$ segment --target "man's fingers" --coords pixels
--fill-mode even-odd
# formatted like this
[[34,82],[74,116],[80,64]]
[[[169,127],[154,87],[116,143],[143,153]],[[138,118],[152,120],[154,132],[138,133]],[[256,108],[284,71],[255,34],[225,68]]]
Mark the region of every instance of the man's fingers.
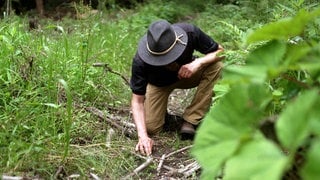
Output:
[[150,155],[152,153],[153,141],[152,139],[148,139],[145,141],[139,141],[135,148],[135,150],[140,152],[141,154],[146,155]]
[[180,79],[185,78],[189,78],[191,76],[191,72],[187,69],[183,68],[182,67],[178,73],[178,78]]
[[146,154],[145,149],[143,145],[140,145],[139,149],[140,147],[140,153],[144,155]]
[[139,151],[141,154],[145,154],[144,152],[144,148],[143,145],[142,145],[139,143],[138,143],[135,148],[135,151]]
[[151,140],[147,142],[143,147],[144,147],[144,151],[146,155],[150,155],[152,152],[153,141]]
[[150,145],[147,145],[146,150],[146,155],[150,155],[152,150],[151,149]]
[[148,142],[143,146],[143,150],[146,155],[150,155],[151,153],[151,147],[149,142]]

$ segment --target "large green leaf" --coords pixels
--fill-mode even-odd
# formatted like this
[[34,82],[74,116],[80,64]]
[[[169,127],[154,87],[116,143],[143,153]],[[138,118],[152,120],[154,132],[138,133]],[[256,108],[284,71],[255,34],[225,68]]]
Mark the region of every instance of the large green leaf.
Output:
[[259,29],[250,34],[247,38],[247,44],[254,43],[262,41],[267,41],[276,39],[281,40],[286,40],[292,37],[300,35],[303,31],[306,25],[316,17],[320,15],[320,9],[318,9],[310,13],[305,11],[306,10],[301,10],[295,17],[289,18],[284,19],[279,21],[270,23],[265,25]]
[[297,66],[301,68],[300,69],[311,71],[315,71],[319,72],[320,68],[320,62],[315,59],[314,60],[314,61],[303,62],[301,63],[297,63]]
[[313,143],[311,148],[307,155],[306,160],[306,162],[303,168],[302,169],[301,174],[304,180],[313,180],[320,179],[320,173],[319,169],[320,165],[320,152],[319,154],[320,146],[320,140],[318,139]]
[[310,134],[312,134],[314,136],[320,137],[320,113],[319,109],[320,105],[320,96],[318,96],[315,100],[315,102],[310,113],[309,114],[310,123],[309,121]]
[[315,79],[316,77],[320,75],[320,63],[319,59],[320,55],[320,43],[319,43],[312,47],[311,51],[307,52],[309,53],[305,55],[305,56],[301,58],[299,62],[296,63],[296,67],[297,67],[304,70],[308,71],[308,72],[311,76],[311,77]]
[[311,51],[311,47],[306,43],[302,43],[300,44],[292,44],[288,45],[287,49],[287,53],[284,61],[287,65],[294,64],[300,60],[304,57]]
[[225,177],[222,179],[229,180],[264,180],[275,180],[279,179],[280,180],[288,162],[288,158],[284,156],[284,155],[281,151],[276,145],[269,141],[263,138],[259,139],[253,140],[243,145],[237,154],[228,160],[227,164],[226,162],[225,173],[224,171]]
[[240,85],[232,87],[228,93],[220,99],[218,103],[213,107],[204,120],[201,125],[196,136],[195,145],[192,151],[204,169],[204,178],[212,179],[218,172],[223,164],[238,148],[241,144],[251,139],[256,132],[256,128],[259,121],[263,115],[263,110],[268,101],[270,96],[266,91],[264,86],[251,84],[253,85]]
[[225,74],[225,78],[236,81],[263,82],[269,77],[274,77],[280,73],[282,69],[280,65],[284,56],[286,52],[286,44],[280,41],[271,41],[261,46],[250,53],[247,59],[246,66],[230,66],[226,68],[224,72]]
[[229,66],[224,69],[224,80],[225,80],[232,84],[237,83],[246,82],[246,83],[250,82],[259,83],[263,83],[267,77],[267,67],[260,65],[248,65],[242,66],[236,65],[233,65]]
[[256,49],[252,51],[249,55],[247,59],[247,64],[250,65],[263,65],[269,68],[273,68],[279,65],[286,52],[286,44],[280,41],[274,40],[275,41],[271,41]]
[[290,150],[294,151],[296,149],[302,144],[306,137],[310,135],[311,130],[310,125],[315,119],[315,113],[319,115],[318,110],[319,107],[315,107],[319,98],[318,92],[315,90],[311,90],[305,92],[298,97],[294,102],[291,102],[281,114],[276,124],[276,131],[280,141],[282,145]]

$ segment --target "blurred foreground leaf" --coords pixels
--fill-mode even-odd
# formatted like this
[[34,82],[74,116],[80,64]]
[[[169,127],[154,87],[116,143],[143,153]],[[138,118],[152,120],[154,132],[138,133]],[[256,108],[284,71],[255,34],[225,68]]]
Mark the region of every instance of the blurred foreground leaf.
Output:
[[233,180],[235,179],[240,180],[255,179],[260,180],[281,179],[283,171],[285,168],[288,160],[277,146],[270,141],[262,139],[258,139],[249,142],[245,144],[241,148],[237,154],[226,163],[225,173],[225,177],[222,179],[229,180]]
[[304,180],[312,180],[319,179],[320,175],[319,167],[320,161],[320,152],[319,154],[320,146],[320,140],[318,139],[312,146],[307,156],[306,163],[302,170],[302,173],[301,173]]
[[195,140],[195,146],[193,150],[194,155],[195,155],[204,169],[203,178],[211,179],[218,174],[220,168],[229,157],[234,154],[241,144],[247,142],[255,136],[256,132],[255,130],[263,114],[263,110],[267,103],[270,96],[265,90],[264,86],[257,85],[251,84],[253,85],[243,85],[232,88],[211,110],[201,125]]
[[311,129],[310,125],[312,122],[317,120],[315,117],[319,118],[319,113],[318,108],[320,107],[314,105],[319,105],[319,96],[317,91],[313,90],[314,91],[308,91],[299,96],[295,101],[288,105],[279,118],[276,124],[276,128],[277,134],[282,145],[284,146],[293,152],[300,146],[311,133]]
[[317,8],[319,9],[312,11],[314,12],[309,13],[304,10],[302,10],[294,17],[285,19],[267,24],[266,25],[250,34],[247,39],[247,44],[256,43],[256,42],[273,40],[277,39],[278,40],[286,40],[290,38],[295,36],[299,36],[303,31],[304,30],[306,25],[316,17],[320,15],[320,8]]

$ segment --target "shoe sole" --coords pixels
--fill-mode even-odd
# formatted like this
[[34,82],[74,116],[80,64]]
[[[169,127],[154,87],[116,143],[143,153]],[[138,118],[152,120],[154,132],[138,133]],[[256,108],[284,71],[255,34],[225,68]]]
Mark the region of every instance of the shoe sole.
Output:
[[194,139],[194,135],[196,134],[189,132],[180,132],[180,139],[183,140],[193,140]]

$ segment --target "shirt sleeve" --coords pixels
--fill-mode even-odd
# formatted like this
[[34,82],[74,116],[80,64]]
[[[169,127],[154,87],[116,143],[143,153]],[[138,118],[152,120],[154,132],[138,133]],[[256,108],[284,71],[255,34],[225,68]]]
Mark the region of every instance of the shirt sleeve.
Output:
[[131,71],[130,87],[133,93],[139,95],[145,95],[146,91],[147,83],[147,78],[144,69],[144,65],[142,61],[142,60],[139,59],[137,55],[133,58],[133,59]]
[[194,29],[195,37],[194,35],[195,49],[198,51],[203,54],[206,54],[218,50],[219,45],[208,35],[202,31],[202,30],[195,26],[194,25]]

